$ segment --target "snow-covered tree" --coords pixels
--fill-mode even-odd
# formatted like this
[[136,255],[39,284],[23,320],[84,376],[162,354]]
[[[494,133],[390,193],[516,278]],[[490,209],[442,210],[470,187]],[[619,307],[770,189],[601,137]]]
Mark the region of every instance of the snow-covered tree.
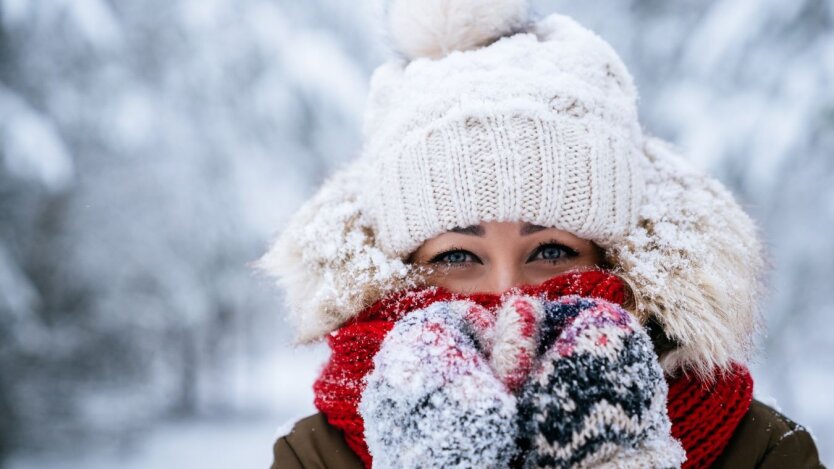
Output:
[[260,254],[282,218],[335,166],[351,157],[358,144],[359,121],[370,63],[350,56],[349,50],[365,50],[357,21],[310,27],[309,12],[337,6],[308,1],[305,7],[265,0],[154,0],[121,3],[102,0],[33,2],[2,0],[0,4],[0,279],[0,422],[0,443],[15,446],[59,445],[89,434],[119,436],[164,417],[248,410],[245,394],[252,359],[286,340],[274,292],[247,265]]

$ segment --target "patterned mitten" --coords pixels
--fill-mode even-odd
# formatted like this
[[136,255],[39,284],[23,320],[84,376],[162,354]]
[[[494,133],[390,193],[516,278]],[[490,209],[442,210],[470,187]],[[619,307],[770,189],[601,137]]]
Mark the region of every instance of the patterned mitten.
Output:
[[375,466],[387,468],[506,468],[516,452],[517,422],[516,398],[497,377],[476,345],[476,332],[466,318],[468,306],[466,302],[439,302],[411,313],[398,321],[387,335],[374,359],[374,368],[367,378],[367,385],[359,404],[359,411],[365,423],[365,438]]
[[667,386],[647,333],[631,315],[618,306],[603,300],[569,296],[544,304],[544,318],[539,337],[540,360],[519,398],[519,421],[524,452],[524,467],[603,468],[678,468],[685,459],[683,448],[671,435],[671,424],[666,411]]

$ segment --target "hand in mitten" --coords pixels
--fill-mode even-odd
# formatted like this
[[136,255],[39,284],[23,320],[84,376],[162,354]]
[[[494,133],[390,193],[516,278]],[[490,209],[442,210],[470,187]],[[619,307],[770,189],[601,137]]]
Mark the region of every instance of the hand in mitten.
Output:
[[551,467],[662,468],[679,467],[686,457],[678,441],[671,437],[671,424],[666,412],[667,386],[648,335],[633,317],[618,306],[603,300],[570,296],[544,304],[544,317],[539,336],[539,363],[522,391],[518,407],[525,467]]
[[359,405],[359,411],[364,421],[366,441],[375,466],[387,468],[442,467],[478,468],[507,467],[515,453],[517,432],[516,399],[494,373],[477,347],[474,337],[477,332],[465,317],[473,306],[464,302],[438,302],[409,314],[398,321],[387,335],[374,359],[374,368],[367,378],[367,384]]

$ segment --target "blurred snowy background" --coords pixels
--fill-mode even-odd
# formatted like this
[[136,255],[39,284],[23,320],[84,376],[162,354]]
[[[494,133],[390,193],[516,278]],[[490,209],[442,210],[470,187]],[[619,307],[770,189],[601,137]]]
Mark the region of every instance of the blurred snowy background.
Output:
[[[0,0],[0,468],[68,468],[267,467],[274,434],[285,421],[313,412],[310,385],[326,352],[320,347],[291,349],[279,292],[248,268],[289,214],[331,170],[355,156],[369,73],[388,53],[377,43],[372,20],[360,3],[335,0]],[[834,461],[834,101],[834,0],[609,0],[583,1],[537,1],[538,12],[568,12],[614,44],[637,79],[645,129],[679,144],[692,159],[728,184],[760,223],[769,246],[773,269],[765,308],[770,331],[755,369],[757,396],[810,427],[827,462]]]

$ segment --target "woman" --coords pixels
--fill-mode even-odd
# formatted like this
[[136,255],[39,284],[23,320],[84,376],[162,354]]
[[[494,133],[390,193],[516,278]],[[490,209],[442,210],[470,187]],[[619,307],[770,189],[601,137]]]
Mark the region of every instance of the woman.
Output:
[[319,413],[300,421],[274,445],[275,467],[821,467],[813,441],[803,428],[752,397],[753,383],[746,366],[761,319],[756,308],[763,262],[754,224],[718,182],[694,170],[667,144],[644,134],[638,120],[633,79],[609,44],[569,18],[557,14],[533,22],[522,0],[401,0],[384,3],[392,40],[403,57],[380,66],[374,73],[366,113],[362,157],[326,181],[315,197],[300,209],[257,266],[283,280],[300,343],[326,337],[333,353],[314,387]]

